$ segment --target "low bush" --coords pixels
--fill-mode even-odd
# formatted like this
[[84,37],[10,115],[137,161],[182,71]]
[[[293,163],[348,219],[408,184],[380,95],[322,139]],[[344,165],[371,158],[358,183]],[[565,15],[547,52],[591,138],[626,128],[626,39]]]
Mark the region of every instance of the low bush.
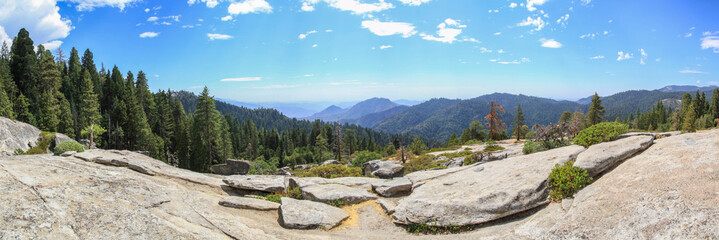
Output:
[[470,165],[485,159],[485,158],[489,158],[489,157],[491,154],[491,152],[486,152],[482,151],[480,152],[476,152],[472,154],[465,157],[463,165],[466,166]]
[[346,202],[340,199],[335,199],[337,200],[331,200],[327,202],[326,203],[326,204],[337,207],[341,207],[347,204],[346,203]]
[[33,147],[23,154],[26,154],[24,155],[44,154],[48,153],[48,150],[53,143],[55,138],[55,133],[53,132],[41,132],[40,135],[37,145]]
[[574,139],[574,143],[586,147],[588,147],[595,144],[610,141],[616,139],[620,135],[626,133],[628,130],[628,125],[620,123],[614,122],[604,122],[589,127],[579,132],[579,133]]
[[467,156],[472,154],[472,151],[468,150],[463,150],[463,151],[448,153],[444,153],[439,155],[439,156],[443,156],[451,159],[454,158],[460,157]]
[[470,145],[481,144],[482,142],[482,141],[474,139],[470,140],[468,140],[468,141],[463,144],[465,145]]
[[488,152],[504,150],[505,148],[501,146],[497,145],[489,145],[484,148],[484,151]]
[[563,165],[556,164],[549,176],[549,181],[550,195],[555,202],[565,198],[572,197],[574,193],[575,193],[584,187],[592,181],[592,178],[588,177],[588,174],[586,170],[578,167],[573,166],[574,161],[570,161]]
[[298,176],[303,177],[319,177],[328,178],[351,177],[359,177],[363,176],[362,173],[362,169],[358,167],[348,167],[343,165],[337,164],[329,164],[315,167]]
[[529,154],[546,150],[542,145],[536,142],[530,141],[526,141],[524,144],[522,151],[525,154]]
[[452,147],[433,148],[427,151],[430,152],[434,152],[447,151],[454,150],[458,148],[459,148],[459,146],[455,147],[452,146]]
[[372,160],[381,159],[382,155],[378,153],[374,152],[366,151],[361,151],[357,153],[357,157],[354,157],[356,158],[352,160],[352,165],[356,167],[363,167],[364,163],[368,162]]
[[61,153],[69,151],[84,152],[84,148],[82,144],[72,141],[65,141],[56,146],[54,150],[54,154],[57,155],[61,154]]
[[433,160],[434,157],[431,155],[423,155],[416,158],[410,160],[403,164],[405,168],[404,169],[404,173],[406,174],[417,171],[436,168],[446,168],[446,167],[439,165],[435,162]]
[[281,198],[284,197],[288,197],[296,199],[302,199],[301,191],[299,187],[295,187],[297,188],[289,188],[288,187],[287,192],[281,192],[283,191],[273,193],[258,197],[257,198],[273,202],[280,203],[281,203]]
[[281,203],[281,198],[286,196],[282,195],[284,194],[278,193],[274,193],[264,196],[264,200],[270,201],[272,202]]
[[455,233],[468,230],[471,230],[472,226],[431,226],[427,224],[421,223],[414,223],[416,224],[411,224],[407,226],[406,231],[412,233],[436,234],[442,234]]

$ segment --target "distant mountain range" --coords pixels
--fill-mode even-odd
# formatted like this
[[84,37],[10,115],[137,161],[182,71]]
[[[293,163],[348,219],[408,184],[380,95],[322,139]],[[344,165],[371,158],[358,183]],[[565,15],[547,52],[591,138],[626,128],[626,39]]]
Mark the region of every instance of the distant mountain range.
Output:
[[307,117],[303,118],[309,120],[337,121],[348,122],[352,122],[370,114],[379,113],[402,105],[391,101],[391,100],[384,98],[371,98],[356,104],[348,108],[343,108],[333,105],[319,112]]

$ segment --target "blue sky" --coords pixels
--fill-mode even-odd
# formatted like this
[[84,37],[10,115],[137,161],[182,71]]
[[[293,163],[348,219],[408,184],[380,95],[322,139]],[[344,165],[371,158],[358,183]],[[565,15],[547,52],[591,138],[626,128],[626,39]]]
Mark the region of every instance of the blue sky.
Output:
[[719,85],[719,3],[715,1],[688,1],[526,0],[496,1],[460,0],[199,0],[182,1],[122,0],[2,0],[0,4],[0,40],[14,36],[20,27],[27,27],[37,44],[44,43],[51,48],[61,48],[67,55],[71,47],[90,48],[98,65],[102,62],[108,69],[117,64],[122,72],[142,70],[150,77],[150,88],[198,91],[206,85],[216,97],[247,102],[331,102],[354,101],[375,97],[422,100],[435,97],[468,98],[495,92],[519,93],[558,99],[576,99],[598,92],[601,96],[632,89],[654,89],[669,85]]

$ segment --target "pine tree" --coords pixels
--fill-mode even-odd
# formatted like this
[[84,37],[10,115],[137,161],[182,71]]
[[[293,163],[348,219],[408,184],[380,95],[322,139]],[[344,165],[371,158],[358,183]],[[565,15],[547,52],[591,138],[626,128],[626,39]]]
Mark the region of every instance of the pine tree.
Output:
[[564,111],[561,116],[558,122],[560,124],[564,123],[568,123],[570,122],[572,117],[572,113],[569,111]]
[[[93,54],[90,49],[86,49],[82,57],[82,72],[87,71],[90,75],[94,92],[99,96],[102,92],[102,87],[100,74],[98,72],[93,58],[94,58]],[[84,79],[84,73],[83,76]]]
[[135,85],[133,76],[131,72],[128,72],[125,86],[127,94],[124,99],[127,112],[126,114],[127,118],[126,125],[122,128],[126,133],[126,145],[129,149],[138,150],[145,150],[150,151],[153,157],[159,157],[160,153],[157,152],[159,148],[157,146],[158,142],[154,139],[142,106],[138,102],[135,93]]
[[409,149],[412,153],[416,155],[420,155],[424,153],[428,148],[418,136],[415,136],[412,143],[410,144]]
[[[16,111],[18,118],[25,122],[31,119],[22,119],[29,117],[32,107],[35,102],[35,98],[40,97],[36,87],[37,85],[37,57],[34,50],[33,40],[29,36],[29,32],[23,28],[22,28],[14,39],[11,49],[10,70],[19,92],[18,94],[24,95],[24,108],[28,108],[28,113]],[[17,99],[15,105],[19,105]],[[21,119],[20,114],[24,115]]]
[[[207,158],[195,161],[204,161],[196,166],[201,168],[198,171],[207,172],[212,162],[223,162],[227,159],[222,159],[221,153],[223,145],[221,147],[219,128],[220,130],[219,113],[215,108],[215,103],[213,98],[209,95],[209,91],[206,86],[199,97],[194,115],[192,136],[198,135],[193,138],[192,148],[193,156],[195,156],[195,151],[205,151],[205,153],[198,154]],[[195,143],[195,141],[201,141],[201,143]]]
[[41,57],[40,66],[39,79],[37,87],[40,93],[40,98],[38,102],[39,108],[37,114],[35,115],[39,128],[46,131],[58,131],[58,128],[60,112],[60,107],[58,99],[61,93],[59,92],[60,84],[60,73],[55,64],[54,59],[50,51],[43,51],[39,46],[40,59]]
[[506,127],[505,123],[501,119],[501,115],[505,113],[504,109],[498,104],[491,100],[490,105],[490,113],[484,117],[489,127],[489,139],[494,140],[499,137],[499,133]]
[[681,102],[681,114],[683,120],[685,116],[689,109],[692,104],[692,98],[690,93],[686,93],[684,94],[683,94]]
[[455,132],[452,132],[452,133],[447,141],[446,146],[446,147],[450,147],[454,146],[461,145],[460,140]]
[[712,115],[714,119],[719,119],[719,88],[715,88],[713,91],[711,104],[710,105],[710,112]]
[[178,167],[189,169],[190,167],[190,141],[190,137],[188,131],[188,119],[185,112],[181,102],[177,98],[173,98],[171,103],[172,107],[172,114],[174,125],[172,143],[172,151],[174,151],[176,155]]
[[[149,89],[149,88],[145,73],[143,71],[139,71],[137,76],[136,89],[136,95],[138,102],[142,107],[148,119],[156,119],[159,117],[154,115],[158,113],[156,113],[155,98]],[[165,109],[162,109],[164,113],[169,112],[166,107]],[[164,94],[161,95],[164,97]]]
[[72,139],[76,137],[74,130],[75,122],[72,115],[69,101],[61,94],[59,94],[58,101],[60,105],[59,110],[60,114],[59,116],[58,129],[57,131],[65,134]]
[[83,73],[83,78],[82,85],[78,86],[81,92],[80,99],[81,104],[80,105],[78,113],[78,124],[80,128],[84,129],[92,125],[97,125],[99,126],[101,122],[100,107],[98,100],[97,95],[94,90],[95,89],[89,72],[86,69]]
[[324,136],[324,134],[320,134],[316,137],[315,144],[317,154],[316,161],[317,163],[324,161],[323,156],[324,153],[327,149],[327,140]]
[[[525,118],[524,118],[522,109],[520,104],[518,104],[514,124],[515,126],[514,130],[513,130],[516,136],[518,141],[522,138],[523,138],[525,133],[522,130],[522,126],[526,125],[524,124]],[[568,123],[571,117],[571,113],[567,112],[570,115],[566,118]],[[564,118],[564,113],[562,115]]]
[[687,132],[695,132],[696,130],[695,122],[696,120],[696,114],[694,108],[695,104],[691,104],[686,112],[684,116],[683,122],[682,131]]
[[29,106],[29,102],[27,98],[21,93],[16,99],[15,104],[14,102],[15,111],[17,118],[17,120],[23,122],[27,123],[31,125],[36,125],[36,122],[34,117],[30,111]]
[[0,81],[0,117],[3,117],[11,119],[15,119],[15,114],[13,110],[13,105],[8,96],[3,85],[4,81]]
[[592,98],[591,103],[587,117],[589,121],[590,126],[593,125],[597,124],[601,122],[606,111],[605,111],[599,96],[596,92]]

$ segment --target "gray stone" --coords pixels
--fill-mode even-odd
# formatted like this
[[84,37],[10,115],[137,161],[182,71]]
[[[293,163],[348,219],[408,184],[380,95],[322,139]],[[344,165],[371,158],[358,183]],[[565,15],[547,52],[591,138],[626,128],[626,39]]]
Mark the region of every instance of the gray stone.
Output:
[[264,210],[277,210],[281,204],[278,203],[260,199],[248,197],[229,196],[224,198],[219,201],[219,205],[227,207],[243,209]]
[[590,146],[586,151],[580,154],[575,161],[574,166],[586,169],[590,177],[593,177],[614,166],[618,163],[641,151],[647,149],[653,142],[654,136],[646,135],[637,135],[635,136],[627,137],[614,141],[601,143]]
[[37,144],[38,137],[41,131],[37,128],[29,124],[8,119],[9,118],[0,117],[0,155],[13,155],[16,149],[20,149],[26,151]]
[[282,203],[279,209],[279,222],[283,227],[293,229],[304,229],[321,228],[328,230],[337,226],[344,220],[348,218],[349,214],[342,209],[325,204],[306,200],[298,200],[284,197],[280,199]]
[[261,191],[268,192],[279,192],[285,190],[285,177],[277,175],[234,175],[223,178],[223,182],[232,187],[240,189]]
[[497,219],[540,206],[549,202],[549,191],[547,187],[547,178],[555,164],[561,164],[575,159],[578,154],[584,151],[583,147],[574,145],[533,154],[515,157],[474,166],[430,181],[419,187],[414,189],[412,194],[398,202],[393,218],[396,223],[404,224],[421,223],[437,226],[460,226],[478,224]]
[[244,160],[227,159],[225,163],[212,165],[210,169],[212,173],[223,175],[244,175],[248,173],[251,165],[251,162]]
[[341,165],[342,163],[336,160],[327,160],[325,161],[320,165],[338,164]]
[[74,155],[78,152],[74,151],[68,151],[61,153],[60,156],[65,157],[69,157]]
[[457,157],[459,158],[454,158],[449,160],[442,164],[444,166],[448,168],[452,168],[461,167],[464,163],[464,161],[466,157]]
[[389,181],[384,182],[375,184],[372,184],[372,189],[380,195],[384,197],[394,197],[399,196],[406,195],[411,192],[412,188],[412,183],[408,179],[404,177],[396,178]]
[[303,164],[301,165],[296,165],[292,168],[295,169],[305,169],[307,170],[312,168],[316,166],[316,164]]
[[470,166],[463,166],[463,167],[443,169],[437,170],[426,170],[414,172],[408,174],[404,176],[412,182],[413,188],[417,188],[427,181],[447,175],[456,172],[463,170],[468,168]]
[[404,172],[404,166],[401,165],[392,161],[373,160],[364,164],[364,168],[365,174],[375,176],[386,179],[397,177],[401,177]]
[[328,203],[326,202],[340,200],[347,204],[352,204],[374,199],[378,198],[364,189],[349,187],[344,185],[336,184],[316,184],[314,185],[305,186],[300,188],[303,199],[314,201]]
[[360,187],[367,190],[371,190],[373,184],[385,182],[386,180],[382,179],[365,177],[348,177],[334,178],[330,179],[318,177],[307,177],[301,178],[297,177],[293,177],[289,179],[287,186],[291,188],[301,187],[318,184],[339,184],[352,187]]
[[152,176],[156,175],[155,174],[154,172],[147,167],[140,165],[128,162],[127,168],[128,166],[128,168],[137,172]]
[[279,175],[292,176],[292,172],[291,174],[290,169],[289,167],[285,167],[281,168],[277,169],[277,170],[275,174],[275,175]]
[[63,142],[73,142],[77,143],[78,142],[64,134],[60,133],[55,133],[55,146],[56,146]]
[[375,201],[377,202],[384,211],[386,214],[391,215],[394,213],[396,205],[395,203],[390,201],[386,199],[376,199]]

